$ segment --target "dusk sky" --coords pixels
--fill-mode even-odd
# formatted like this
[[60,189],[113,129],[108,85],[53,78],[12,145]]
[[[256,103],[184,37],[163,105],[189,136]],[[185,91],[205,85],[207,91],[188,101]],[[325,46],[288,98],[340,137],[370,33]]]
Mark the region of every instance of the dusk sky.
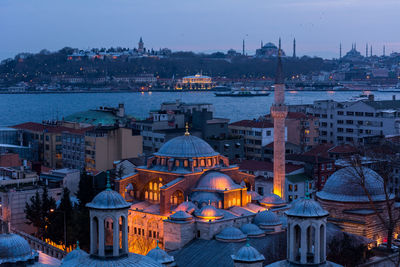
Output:
[[327,58],[338,57],[340,41],[344,52],[349,51],[352,42],[357,42],[357,47],[364,55],[366,42],[372,44],[374,54],[382,54],[382,48],[385,43],[387,53],[394,51],[400,52],[400,21],[397,16],[400,9],[400,0],[211,0],[59,0],[0,0],[0,60],[11,57],[21,52],[38,52],[42,49],[57,50],[67,46],[83,49],[97,47],[136,47],[141,35],[147,48],[159,49],[164,46],[173,50],[192,50],[198,52],[226,51],[231,48],[241,51],[242,38],[246,38],[246,52],[251,55],[260,45],[260,41],[276,43],[281,35],[283,48],[288,54],[292,54],[292,39],[296,38],[298,55],[322,56]]

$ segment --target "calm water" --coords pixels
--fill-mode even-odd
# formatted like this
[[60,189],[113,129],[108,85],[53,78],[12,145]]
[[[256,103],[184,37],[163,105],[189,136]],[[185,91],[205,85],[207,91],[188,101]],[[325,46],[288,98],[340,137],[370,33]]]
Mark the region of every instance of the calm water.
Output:
[[[269,113],[270,106],[273,100],[273,94],[267,97],[246,97],[242,98],[236,97],[232,98],[226,97],[215,97],[213,92],[181,92],[177,93],[163,92],[155,92],[151,93],[102,93],[68,94],[0,94],[0,126],[11,125],[29,121],[40,122],[43,120],[59,119],[72,113],[97,108],[100,106],[117,106],[118,103],[124,103],[128,114],[141,118],[146,118],[150,110],[159,108],[161,103],[167,101],[174,101],[178,99],[184,102],[204,102],[214,104],[215,112],[215,116],[229,118],[233,121],[244,119],[252,119],[264,114]],[[359,92],[286,92],[286,102],[289,104],[302,104],[311,103],[315,100],[328,99],[343,101],[360,94]],[[400,93],[389,93],[375,92],[375,99],[382,100],[387,99],[391,99],[393,94],[400,100]]]

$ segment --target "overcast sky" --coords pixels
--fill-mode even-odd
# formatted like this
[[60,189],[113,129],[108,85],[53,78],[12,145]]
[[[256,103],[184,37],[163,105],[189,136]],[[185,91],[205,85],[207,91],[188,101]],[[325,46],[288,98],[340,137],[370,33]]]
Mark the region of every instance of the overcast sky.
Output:
[[260,41],[276,43],[280,35],[282,39],[282,47],[288,54],[292,54],[292,39],[296,38],[298,55],[315,55],[329,58],[338,57],[340,41],[344,51],[350,50],[352,42],[357,42],[357,47],[364,55],[366,42],[373,45],[374,54],[382,54],[382,48],[385,43],[387,53],[400,50],[399,18],[400,0],[12,0],[0,0],[0,59],[11,57],[20,52],[37,52],[44,48],[53,51],[67,46],[83,49],[97,47],[136,47],[141,35],[146,47],[155,49],[166,47],[174,50],[192,50],[198,52],[226,51],[231,48],[241,51],[242,39],[246,39],[246,52],[251,55],[260,45]]

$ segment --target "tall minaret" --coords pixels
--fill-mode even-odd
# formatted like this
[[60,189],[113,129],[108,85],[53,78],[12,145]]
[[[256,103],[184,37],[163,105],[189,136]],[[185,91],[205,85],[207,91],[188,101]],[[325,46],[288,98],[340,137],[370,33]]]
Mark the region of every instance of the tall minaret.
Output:
[[245,53],[245,41],[243,38],[242,49],[242,54],[244,57]]
[[339,54],[339,59],[343,58],[342,57],[342,46],[340,42],[340,44],[339,51],[340,49]]
[[385,44],[383,47],[383,57],[385,57]]
[[270,111],[272,117],[274,121],[274,153],[273,164],[274,166],[273,193],[281,197],[286,202],[285,191],[285,119],[288,113],[287,108],[284,102],[285,101],[284,97],[285,91],[284,77],[282,69],[281,53],[281,49],[279,49],[278,54],[278,62],[275,80],[274,89],[274,102],[272,106]]
[[296,41],[294,37],[293,44],[293,58],[296,58]]
[[366,43],[366,52],[365,57],[368,57],[368,43]]
[[372,57],[373,56],[372,51],[372,44],[370,47],[370,57]]

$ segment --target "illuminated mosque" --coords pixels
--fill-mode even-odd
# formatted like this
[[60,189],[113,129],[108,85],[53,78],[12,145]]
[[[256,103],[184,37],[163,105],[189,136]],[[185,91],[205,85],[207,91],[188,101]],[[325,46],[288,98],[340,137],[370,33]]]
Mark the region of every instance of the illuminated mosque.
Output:
[[[307,196],[288,205],[281,198],[285,191],[284,149],[280,150],[284,139],[274,138],[274,145],[277,152],[284,155],[274,155],[274,194],[268,194],[261,198],[256,192],[248,190],[254,186],[254,176],[239,171],[238,166],[230,165],[228,159],[213,150],[205,141],[190,134],[187,127],[186,133],[165,143],[160,150],[147,160],[147,164],[136,168],[136,172],[114,181],[116,191],[111,189],[108,182],[107,189],[99,193],[87,206],[90,212],[90,255],[77,248],[65,257],[61,266],[214,266],[261,267],[268,263],[277,266],[311,265],[316,266],[339,266],[326,260],[327,224],[328,212],[321,207],[319,203]],[[276,133],[281,133],[287,111],[284,101],[284,88],[281,61],[279,57],[275,91],[275,103],[271,109]]]

